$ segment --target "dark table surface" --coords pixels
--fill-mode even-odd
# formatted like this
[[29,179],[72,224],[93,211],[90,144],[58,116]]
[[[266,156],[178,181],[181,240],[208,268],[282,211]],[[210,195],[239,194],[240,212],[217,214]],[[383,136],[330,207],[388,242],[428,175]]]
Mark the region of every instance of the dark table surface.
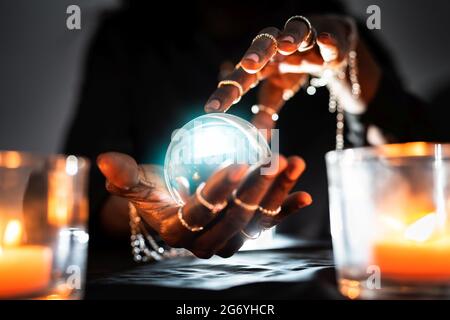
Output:
[[240,299],[343,299],[337,290],[331,248],[327,245],[316,243],[297,243],[283,248],[264,250],[239,252],[229,259],[214,257],[208,260],[203,260],[192,257],[183,257],[145,264],[134,264],[129,253],[114,251],[98,253],[94,263],[90,263],[86,291],[86,299]]

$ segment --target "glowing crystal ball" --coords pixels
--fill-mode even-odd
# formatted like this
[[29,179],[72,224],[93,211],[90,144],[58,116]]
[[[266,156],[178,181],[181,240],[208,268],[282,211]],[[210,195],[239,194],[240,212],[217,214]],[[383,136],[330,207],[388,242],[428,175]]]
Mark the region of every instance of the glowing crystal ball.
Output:
[[166,185],[174,200],[179,204],[184,204],[202,182],[206,181],[214,172],[231,164],[247,164],[253,167],[270,161],[271,151],[265,138],[258,129],[248,122],[238,117],[229,114],[219,113],[213,113],[201,116],[191,121],[175,132],[167,151],[165,159],[164,172]]

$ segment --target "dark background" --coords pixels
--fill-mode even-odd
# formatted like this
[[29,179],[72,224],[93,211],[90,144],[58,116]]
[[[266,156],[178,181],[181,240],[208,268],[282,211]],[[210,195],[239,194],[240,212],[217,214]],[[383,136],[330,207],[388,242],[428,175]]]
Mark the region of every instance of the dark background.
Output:
[[[76,105],[85,54],[91,36],[97,26],[99,15],[102,11],[113,8],[118,5],[118,0],[43,0],[39,1],[21,0],[0,0],[0,149],[28,150],[48,153],[59,152],[64,136]],[[389,48],[401,74],[410,90],[428,100],[443,85],[450,83],[450,64],[448,60],[450,45],[448,33],[450,29],[450,2],[446,0],[344,0],[353,15],[365,20],[367,16],[366,9],[368,5],[375,4],[381,6],[381,30],[372,30]],[[81,30],[67,30],[66,25],[66,7],[72,3],[81,6]],[[280,28],[284,22],[280,21]]]

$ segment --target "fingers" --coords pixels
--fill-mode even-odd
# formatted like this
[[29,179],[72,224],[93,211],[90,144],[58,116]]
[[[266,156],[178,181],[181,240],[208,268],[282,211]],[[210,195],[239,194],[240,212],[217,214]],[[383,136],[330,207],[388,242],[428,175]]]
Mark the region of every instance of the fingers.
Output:
[[323,65],[324,61],[317,46],[312,49],[302,53],[295,53],[289,56],[279,64],[279,72],[282,74],[288,74],[292,73],[297,74],[313,74],[320,73],[323,69]]
[[[260,170],[254,170],[251,175],[243,184],[237,191],[236,196],[239,199],[243,202],[249,204],[259,204],[272,184],[280,173],[286,168],[287,164],[287,160],[283,156],[279,156],[273,155],[273,161],[277,161],[278,168],[271,174],[262,175]],[[241,212],[242,207],[236,204],[232,204],[232,206],[229,211],[236,210],[237,212]],[[248,212],[250,210],[244,210]]]
[[[284,79],[286,74],[293,73],[316,73],[322,71],[324,62],[331,66],[338,67],[348,54],[353,37],[349,36],[354,28],[348,19],[337,16],[321,16],[311,20],[319,33],[317,40],[317,45],[303,53],[299,54],[298,49],[309,37],[309,28],[305,22],[299,19],[294,19],[288,22],[282,32],[273,27],[263,29],[255,38],[239,64],[242,68],[237,69],[227,80],[236,81],[237,85],[224,85],[217,89],[209,99],[205,106],[206,112],[224,112],[241,97],[241,93],[245,93],[260,80],[265,78],[272,79],[271,75],[279,73],[284,75],[278,79]],[[278,98],[279,109],[282,104],[283,100]],[[267,121],[258,119],[257,123],[266,123]],[[283,55],[275,55],[278,51]],[[273,67],[279,69],[274,72]],[[257,77],[250,77],[250,75],[257,75]],[[331,64],[335,61],[337,65]]]
[[[308,193],[304,192],[297,192],[288,196],[288,197],[282,206],[282,210],[280,214],[276,216],[277,218],[273,220],[271,224],[263,227],[265,228],[270,228],[276,225],[286,217],[296,211],[311,204],[312,202],[311,197]],[[231,239],[221,248],[218,250],[216,254],[223,258],[227,258],[231,256],[240,249],[246,240],[244,236],[240,234],[237,234]]]
[[277,52],[277,41],[276,39],[279,34],[279,30],[275,28],[271,27],[262,30],[254,39],[251,45],[238,65],[239,67],[228,76],[226,80],[236,81],[237,85],[228,84],[219,86],[216,90],[210,97],[205,105],[205,112],[225,112],[235,103],[241,98],[241,92],[245,93],[257,84],[259,80],[265,78],[276,70],[273,68],[266,68],[270,60]]
[[243,68],[238,68],[229,75],[226,80],[236,81],[239,85],[235,85],[229,84],[220,86],[216,90],[210,97],[207,102],[205,106],[205,112],[224,112],[228,110],[232,104],[239,100],[240,96],[241,98],[239,86],[242,88],[243,93],[247,92],[257,80],[257,76],[253,74],[249,74],[242,69]]
[[229,258],[241,248],[245,242],[246,239],[239,233],[232,237],[223,247],[218,250],[216,254],[221,257],[224,258]]
[[289,195],[283,203],[281,212],[279,218],[282,218],[294,212],[299,209],[303,208],[312,204],[313,201],[311,196],[308,192],[299,191]]
[[[300,53],[293,51],[294,46],[286,51],[279,51],[282,53],[289,53],[285,60],[281,61],[279,68],[280,73],[318,73],[323,70],[324,62],[329,67],[339,67],[346,58],[352,47],[354,47],[356,42],[357,36],[356,28],[354,22],[348,18],[335,15],[322,15],[320,16],[312,17],[311,21],[318,34],[315,46],[310,50]],[[302,20],[292,20],[291,23],[297,22],[301,24]],[[282,49],[284,49],[283,45],[279,44]],[[279,39],[283,38],[282,34]]]
[[[262,105],[266,108],[270,108],[274,112],[278,113],[282,106],[283,102],[284,102],[282,98],[284,90],[281,88],[266,80],[261,86],[258,95],[258,104]],[[258,113],[253,116],[252,123],[259,129],[270,129],[274,128],[275,124],[271,114],[264,109],[260,109]]]
[[261,211],[257,212],[251,222],[246,229],[252,232],[258,232],[263,227],[269,227],[275,224],[273,220],[278,220],[278,216],[282,213],[277,214],[275,213],[283,204],[289,193],[295,185],[305,169],[305,162],[299,157],[293,156],[288,158],[288,164],[285,170],[280,174],[272,185],[260,204],[260,207],[274,214],[268,214]]
[[133,158],[125,154],[113,152],[109,152],[98,155],[97,164],[100,170],[106,178],[106,189],[112,194],[123,197],[133,201],[150,201],[160,197],[160,192],[156,192],[155,185],[146,178],[145,170],[137,164]]
[[[286,101],[290,98],[299,90],[306,80],[308,78],[303,74],[287,74],[281,75],[273,76],[263,83],[260,88],[258,95],[258,104],[259,104],[274,111],[275,113],[279,113]],[[275,122],[270,112],[267,112],[262,109],[253,117],[252,123],[259,129],[271,129],[275,126]]]
[[[244,228],[253,217],[254,211],[245,209],[235,203],[231,203],[228,210],[225,213],[209,230],[194,241],[193,247],[193,251],[200,254],[201,257],[208,257],[213,255],[217,249],[221,248],[224,244],[238,232]],[[271,175],[261,175],[259,168],[253,171],[241,186],[237,192],[237,198],[247,204],[254,205],[258,205],[273,182],[278,174],[287,166],[286,158],[279,156],[279,170]]]
[[133,158],[125,154],[113,152],[110,152],[101,154],[97,157],[97,164],[100,170],[111,184],[121,189],[128,189],[138,184],[139,178],[139,172],[137,164]]
[[318,33],[317,43],[324,61],[329,62],[334,61],[339,62],[343,61],[351,49],[355,44],[357,36],[356,27],[353,20],[346,17],[335,15],[326,15],[324,16],[313,17],[311,20]]
[[[285,199],[281,205],[281,212],[274,216],[262,215],[256,218],[251,222],[251,226],[249,226],[249,229],[259,230],[262,228],[270,228],[278,224],[288,216],[307,206],[311,205],[313,200],[310,194],[303,191],[299,191],[288,195]],[[258,222],[257,218],[261,218]]]
[[263,228],[270,228],[280,223],[284,219],[288,216],[298,211],[298,210],[308,206],[312,204],[312,198],[310,194],[304,191],[300,191],[287,195],[287,196],[281,205],[281,209],[280,213],[274,216],[261,215],[261,219],[258,226],[260,229],[262,225]]
[[[304,172],[305,164],[301,158],[295,156],[288,158],[288,163],[286,169],[280,174],[278,176],[263,199],[260,204],[261,207],[271,210],[275,210],[280,206],[281,206],[289,192],[293,188],[301,174]],[[241,233],[237,234],[224,245],[217,253],[220,257],[229,257],[240,248],[246,239]],[[269,221],[263,221],[264,216],[257,212],[245,229],[252,233],[257,233],[263,226],[268,228],[272,226],[273,218],[269,216]]]
[[288,55],[293,53],[297,51],[300,45],[306,38],[308,34],[309,30],[308,26],[304,21],[297,19],[291,19],[286,25],[284,29],[278,38],[278,51],[284,55]]
[[[162,222],[157,229],[164,241],[171,247],[185,247],[190,248],[192,242],[195,237],[198,237],[201,232],[191,230],[194,228],[200,228],[199,231],[207,227],[207,225],[217,218],[217,213],[213,212],[202,204],[198,198],[201,197],[212,205],[222,204],[228,199],[232,192],[238,185],[247,172],[248,165],[232,165],[213,174],[208,180],[199,196],[194,195],[189,199],[181,210],[181,216],[180,218],[178,208],[170,208],[161,212],[149,212],[147,218],[150,220],[159,218]],[[141,204],[141,208],[145,208],[146,204]]]
[[[248,165],[232,165],[213,174],[208,180],[200,194],[206,201],[212,204],[221,204],[228,200],[233,190],[237,188],[248,169]],[[185,204],[183,211],[184,218],[189,225],[198,226],[205,226],[218,216],[202,204],[201,204],[196,194]]]
[[[261,203],[262,208],[272,211],[276,210],[281,207],[280,213],[273,215],[268,215],[261,212],[251,223],[259,224],[258,228],[262,227],[269,228],[275,225],[291,213],[312,203],[312,198],[307,192],[298,192],[291,194],[289,194],[306,168],[305,162],[299,157],[293,156],[288,159],[288,166],[284,172],[280,175],[272,186],[268,193]],[[259,222],[256,218],[260,218]]]
[[277,178],[270,188],[268,193],[265,196],[261,203],[260,206],[269,210],[276,210],[283,202],[286,197],[295,185],[300,176],[305,170],[305,162],[301,158],[296,156],[288,157],[288,163],[287,167]]
[[277,28],[271,27],[264,29],[260,31],[245,54],[240,63],[243,69],[250,74],[254,74],[261,70],[271,59],[277,52],[277,48],[278,46],[276,38],[278,37],[280,32]]
[[327,33],[321,33],[317,38],[317,44],[324,62],[328,63],[338,59],[339,57],[339,52],[340,52],[344,51],[338,47],[338,43],[337,41],[331,34]]

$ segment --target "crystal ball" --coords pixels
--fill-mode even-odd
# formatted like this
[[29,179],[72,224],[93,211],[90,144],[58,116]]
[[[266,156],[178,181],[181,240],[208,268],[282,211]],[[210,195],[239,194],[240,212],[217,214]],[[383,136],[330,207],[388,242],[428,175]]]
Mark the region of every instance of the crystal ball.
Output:
[[165,157],[164,172],[166,185],[172,197],[178,204],[183,205],[190,196],[194,194],[198,186],[209,178],[214,172],[232,164],[248,164],[251,169],[262,164],[270,162],[271,150],[264,135],[252,124],[239,117],[223,113],[213,113],[201,116],[189,122],[181,128],[175,131],[173,135]]

